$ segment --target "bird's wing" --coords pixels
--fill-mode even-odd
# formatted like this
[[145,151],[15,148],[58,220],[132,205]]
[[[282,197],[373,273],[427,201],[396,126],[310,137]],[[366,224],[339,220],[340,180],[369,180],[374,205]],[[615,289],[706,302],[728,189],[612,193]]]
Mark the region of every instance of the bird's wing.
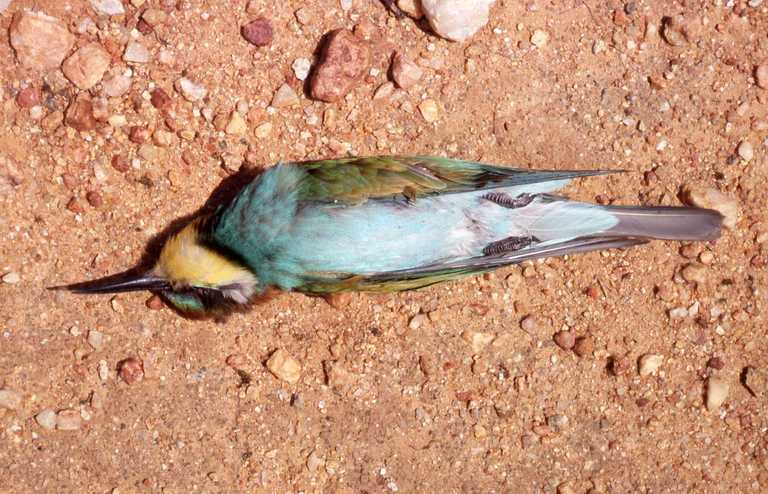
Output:
[[435,264],[412,269],[367,275],[350,276],[339,278],[318,278],[314,280],[305,280],[305,284],[301,287],[302,291],[323,293],[349,291],[379,291],[384,292],[408,290],[419,288],[469,275],[477,274],[493,270],[503,266],[517,264],[529,260],[613,248],[621,248],[646,243],[648,240],[625,237],[582,237],[539,247],[534,247],[492,256],[478,256],[455,262]]
[[473,162],[437,157],[374,156],[367,157],[312,161],[296,163],[305,172],[301,183],[300,200],[349,203],[354,204],[377,198],[390,198],[400,196],[413,200],[427,195],[473,191],[561,180],[610,173],[602,170],[578,171],[531,170],[502,167]]

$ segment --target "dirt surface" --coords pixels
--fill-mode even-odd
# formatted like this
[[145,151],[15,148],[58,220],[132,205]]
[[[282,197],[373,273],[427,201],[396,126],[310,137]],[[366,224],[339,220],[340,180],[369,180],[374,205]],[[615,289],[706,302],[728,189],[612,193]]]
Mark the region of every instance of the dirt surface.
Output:
[[[72,50],[94,41],[109,53],[110,69],[131,70],[130,91],[102,102],[103,82],[81,91],[57,70],[23,66],[4,34],[0,46],[0,390],[0,492],[182,493],[191,492],[644,492],[765,492],[768,488],[766,304],[768,90],[756,86],[756,68],[768,58],[768,4],[758,1],[499,1],[492,7],[489,24],[465,44],[441,40],[413,18],[396,19],[378,1],[355,0],[346,12],[338,1],[289,2],[200,0],[125,2],[124,16],[96,16],[88,1],[14,0],[0,18],[0,30],[7,34],[14,14],[31,7],[56,17],[76,36]],[[354,295],[329,302],[288,293],[224,322],[186,320],[143,294],[82,297],[44,287],[103,276],[139,264],[148,242],[175,220],[196,211],[227,176],[244,166],[265,166],[277,162],[348,154],[437,154],[533,168],[613,168],[629,172],[577,182],[565,192],[581,199],[624,204],[679,204],[683,186],[717,189],[738,202],[741,216],[717,243],[686,245],[658,242],[632,249],[550,260],[410,293],[391,295]],[[371,45],[367,74],[345,98],[335,103],[312,101],[291,68],[296,58],[312,58],[324,34],[336,28],[352,28]],[[393,50],[401,50],[424,71],[417,85],[373,100],[374,91],[387,80]],[[301,365],[299,382],[276,378],[265,364],[276,349]],[[242,38],[240,26],[266,16],[275,38],[260,48]],[[78,96],[94,105],[97,121],[62,122],[63,113]],[[206,98],[190,103],[173,86],[184,76],[204,87]],[[125,63],[121,57],[130,39],[148,48],[148,63]],[[283,82],[299,94],[299,103],[269,107]],[[152,27],[136,22],[147,7],[166,10],[168,19]],[[149,99],[158,86],[171,98],[172,109],[159,111]],[[245,128],[228,128],[233,110],[242,112]],[[640,376],[638,363],[656,364],[663,359],[654,372]],[[661,19],[679,14],[663,36]]]

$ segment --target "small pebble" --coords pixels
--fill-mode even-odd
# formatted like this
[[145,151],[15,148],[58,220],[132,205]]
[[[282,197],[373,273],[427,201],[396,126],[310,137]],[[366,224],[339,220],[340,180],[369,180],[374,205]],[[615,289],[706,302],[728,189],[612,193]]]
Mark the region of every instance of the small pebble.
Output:
[[373,95],[373,99],[377,100],[389,98],[394,92],[395,88],[394,84],[391,82],[385,82],[379,86],[376,90]]
[[18,393],[14,391],[7,389],[0,389],[0,408],[3,408],[13,410],[20,408],[22,400],[22,396]]
[[737,150],[738,154],[744,161],[748,162],[752,160],[754,156],[754,151],[752,145],[747,141],[742,141],[738,146]]
[[56,416],[56,427],[58,430],[69,431],[79,430],[81,428],[82,420],[81,414],[76,410],[70,409],[66,409],[58,412]]
[[703,284],[707,278],[707,268],[703,264],[692,263],[685,266],[681,271],[681,275],[686,281],[699,284]]
[[562,431],[567,425],[569,421],[568,417],[566,415],[558,414],[547,417],[546,421],[548,426],[556,433]]
[[91,5],[98,14],[106,16],[114,16],[126,14],[121,0],[90,0]]
[[347,95],[359,82],[368,70],[371,60],[370,45],[346,29],[338,29],[327,34],[322,49],[320,59],[314,70],[310,82],[310,93],[313,99],[328,102],[335,102]]
[[432,99],[425,99],[419,106],[419,110],[421,114],[425,121],[431,123],[436,122],[439,118],[439,108],[436,101]]
[[176,81],[175,86],[176,90],[181,93],[184,98],[191,102],[201,101],[207,94],[207,89],[203,86],[187,78],[182,78]]
[[92,207],[97,208],[101,207],[103,204],[103,199],[100,193],[96,191],[92,190],[86,193],[86,200]]
[[300,363],[287,352],[281,349],[278,349],[271,355],[266,364],[268,369],[275,377],[291,384],[296,384],[300,378],[302,369]]
[[409,329],[414,330],[418,329],[425,323],[427,319],[425,314],[419,313],[412,317],[409,322]]
[[146,307],[152,310],[159,310],[163,308],[164,304],[162,298],[158,295],[153,294],[151,297],[149,297],[145,303]]
[[7,284],[15,284],[20,282],[20,276],[17,272],[13,271],[7,273],[2,276],[2,281]]
[[104,336],[102,332],[95,330],[90,330],[88,333],[87,340],[88,344],[95,350],[100,350],[103,346],[104,340]]
[[139,359],[135,357],[130,357],[123,360],[118,363],[118,375],[126,384],[130,385],[141,381],[144,377],[144,373],[143,362]]
[[400,52],[396,52],[393,57],[391,67],[392,77],[394,81],[400,88],[407,89],[418,83],[421,78],[423,73],[422,69],[411,60],[407,56]]
[[462,338],[470,344],[474,354],[478,354],[489,344],[494,340],[494,333],[479,332],[468,330],[462,333]]
[[576,354],[580,357],[585,357],[590,356],[593,354],[595,346],[594,342],[594,338],[591,336],[584,336],[576,339],[575,344],[573,349]]
[[299,104],[299,97],[291,86],[285,83],[278,88],[273,97],[271,104],[274,108],[285,108]]
[[757,66],[755,70],[755,76],[757,85],[762,89],[768,89],[768,64],[762,64]]
[[58,19],[39,12],[21,10],[13,17],[9,31],[9,39],[19,61],[25,67],[40,70],[48,70],[58,68],[75,43],[75,36],[70,33],[65,23]]
[[152,90],[150,97],[150,101],[153,106],[159,110],[164,111],[170,110],[173,106],[173,100],[167,92],[159,87]]
[[123,57],[123,61],[130,63],[138,63],[142,64],[150,62],[150,54],[147,48],[141,43],[137,41],[130,41],[127,45]]
[[574,332],[570,331],[560,331],[554,334],[553,341],[561,348],[565,350],[569,350],[573,348],[575,344],[576,340]]
[[247,131],[247,125],[245,121],[241,115],[237,111],[233,111],[230,115],[229,121],[225,128],[225,132],[230,135],[244,135]]
[[141,17],[148,25],[154,28],[166,22],[168,16],[166,12],[161,9],[151,8],[146,10],[145,10]]
[[531,333],[535,331],[537,327],[537,323],[535,318],[530,315],[523,318],[520,323],[521,329],[527,333]]
[[612,375],[619,376],[625,374],[629,371],[631,367],[631,363],[629,359],[625,356],[612,356],[609,361],[609,369]]
[[655,375],[658,370],[664,361],[664,357],[662,355],[652,354],[647,354],[642,356],[639,360],[638,371],[641,377],[645,377],[651,375]]
[[541,48],[546,45],[549,39],[549,36],[547,32],[542,30],[535,30],[531,36],[530,41],[532,44],[538,48]]
[[61,67],[65,77],[81,90],[87,90],[94,86],[101,81],[104,74],[109,67],[111,60],[109,53],[97,43],[90,43],[81,47],[65,60]]
[[97,370],[98,375],[101,381],[106,381],[109,377],[109,368],[106,360],[101,359],[103,360],[99,360]]
[[730,387],[726,380],[712,376],[707,379],[706,404],[707,411],[713,412],[718,410],[728,397]]
[[763,371],[755,367],[750,366],[745,369],[744,374],[744,384],[753,396],[760,398],[765,398],[768,394],[768,375]]
[[724,216],[723,225],[727,228],[732,229],[736,226],[739,215],[739,204],[737,200],[726,195],[713,188],[703,188],[691,185],[687,185],[683,187],[682,195],[686,203],[694,206],[716,210]]
[[254,135],[258,138],[262,139],[268,137],[271,133],[273,126],[271,122],[265,122],[256,127],[254,131]]
[[293,71],[295,75],[298,80],[302,81],[306,80],[309,74],[311,67],[311,61],[306,58],[298,58],[293,62],[292,67]]
[[256,46],[264,46],[269,44],[273,39],[274,35],[271,23],[268,19],[263,18],[259,18],[249,22],[241,27],[241,34],[248,42]]
[[489,17],[489,8],[496,0],[421,0],[421,9],[435,32],[442,37],[453,41],[462,42],[469,38],[487,24]]
[[49,430],[53,430],[56,426],[56,421],[57,417],[55,411],[51,409],[43,409],[35,415],[35,421],[43,428]]
[[40,91],[36,88],[32,87],[26,87],[18,92],[16,98],[16,102],[19,107],[24,108],[30,108],[40,104],[41,100],[41,95]]

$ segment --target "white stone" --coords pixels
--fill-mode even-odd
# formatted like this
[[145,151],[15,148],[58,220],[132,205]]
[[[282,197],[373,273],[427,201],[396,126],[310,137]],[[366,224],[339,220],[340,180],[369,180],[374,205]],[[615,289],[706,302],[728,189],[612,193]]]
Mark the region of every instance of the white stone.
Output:
[[656,373],[663,362],[665,358],[661,355],[653,354],[646,354],[641,357],[639,361],[639,374],[644,377],[651,375]]
[[12,0],[0,0],[0,13],[4,12],[9,6]]
[[295,75],[299,80],[304,81],[308,77],[311,67],[311,63],[309,59],[305,58],[298,58],[293,62],[292,67]]
[[207,90],[203,86],[192,81],[186,78],[181,78],[176,83],[176,88],[184,97],[186,99],[191,102],[198,101],[204,98],[207,94]]
[[711,412],[718,410],[728,397],[730,385],[723,379],[715,377],[709,377],[707,381],[706,404],[707,410]]
[[44,409],[35,415],[35,419],[38,424],[45,429],[51,430],[55,428],[56,424],[56,412],[50,409]]
[[91,5],[98,14],[108,16],[123,15],[125,12],[122,2],[119,0],[90,0]]
[[464,41],[470,37],[487,24],[490,8],[496,0],[422,0],[421,6],[433,30],[442,37],[454,41]]
[[123,60],[130,63],[148,63],[150,59],[150,54],[148,50],[144,45],[137,41],[130,41],[126,48],[123,56]]

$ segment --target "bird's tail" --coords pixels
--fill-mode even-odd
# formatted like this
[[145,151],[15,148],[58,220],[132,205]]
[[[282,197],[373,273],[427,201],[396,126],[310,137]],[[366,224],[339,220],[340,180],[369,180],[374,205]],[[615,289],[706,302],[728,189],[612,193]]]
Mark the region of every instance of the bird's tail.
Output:
[[603,236],[682,241],[705,241],[717,239],[720,235],[723,217],[719,212],[710,209],[683,207],[636,207],[610,206],[605,208],[609,212],[617,219],[618,223],[601,234]]

